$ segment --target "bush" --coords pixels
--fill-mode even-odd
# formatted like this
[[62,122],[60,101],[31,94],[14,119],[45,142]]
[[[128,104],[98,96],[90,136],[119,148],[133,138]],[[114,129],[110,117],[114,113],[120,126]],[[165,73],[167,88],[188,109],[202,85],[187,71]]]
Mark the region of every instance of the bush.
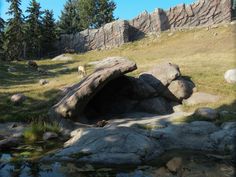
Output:
[[32,142],[36,141],[41,140],[44,133],[47,132],[51,132],[60,133],[60,129],[58,124],[56,123],[37,122],[33,122],[24,132],[24,134],[23,134],[25,139],[29,141],[34,141]]

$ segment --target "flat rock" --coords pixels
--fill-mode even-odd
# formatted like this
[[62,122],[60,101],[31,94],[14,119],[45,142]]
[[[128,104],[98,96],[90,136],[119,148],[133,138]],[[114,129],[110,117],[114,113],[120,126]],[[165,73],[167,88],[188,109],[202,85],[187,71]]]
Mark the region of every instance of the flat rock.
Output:
[[206,108],[207,107],[203,108],[199,108],[195,111],[195,115],[205,118],[206,120],[210,120],[212,121],[216,120],[219,116],[218,112],[215,110],[211,108]]
[[214,95],[202,92],[197,92],[193,93],[188,99],[183,100],[183,103],[187,105],[194,105],[208,103],[213,103],[217,102],[220,98],[219,96]]
[[145,159],[149,159],[162,152],[162,148],[155,144],[153,140],[137,132],[133,128],[119,127],[110,127],[101,129],[100,128],[86,129],[87,130],[81,129],[77,130],[74,137],[64,144],[66,148],[57,153],[55,157],[58,158],[65,156],[76,157],[76,154],[84,155],[76,159],[79,161],[83,161],[88,162],[99,163],[103,162],[107,164],[139,164]]
[[168,169],[172,172],[176,172],[181,168],[182,164],[182,159],[179,157],[175,157],[173,158],[169,161],[168,161],[166,165]]
[[226,71],[224,75],[224,77],[226,81],[227,82],[231,84],[236,84],[236,69],[231,69],[227,71]]
[[117,57],[107,58],[103,61],[104,65],[100,65],[95,71],[94,73],[90,75],[85,78],[79,83],[74,85],[71,89],[57,104],[53,106],[49,113],[51,119],[60,122],[64,119],[63,121],[66,119],[75,120],[79,121],[79,115],[83,114],[85,108],[89,102],[108,82],[120,77],[127,73],[132,71],[137,68],[135,63],[125,58]]

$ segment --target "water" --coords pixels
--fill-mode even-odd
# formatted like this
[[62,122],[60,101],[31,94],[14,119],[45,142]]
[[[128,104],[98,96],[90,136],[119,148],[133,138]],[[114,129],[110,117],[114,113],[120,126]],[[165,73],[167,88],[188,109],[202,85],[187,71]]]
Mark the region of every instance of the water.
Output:
[[[157,176],[166,177],[234,177],[235,173],[234,169],[235,165],[232,160],[226,156],[220,156],[216,158],[211,154],[199,152],[176,151],[172,151],[155,160],[149,164],[136,167],[124,166],[115,167],[101,166],[96,166],[89,164],[80,164],[73,162],[62,163],[64,162],[39,163],[35,158],[30,158],[16,159],[16,154],[12,153],[4,153],[0,154],[0,177],[159,177]],[[180,168],[175,172],[170,172],[166,166],[167,162],[174,158],[174,157],[178,157],[182,162]]]

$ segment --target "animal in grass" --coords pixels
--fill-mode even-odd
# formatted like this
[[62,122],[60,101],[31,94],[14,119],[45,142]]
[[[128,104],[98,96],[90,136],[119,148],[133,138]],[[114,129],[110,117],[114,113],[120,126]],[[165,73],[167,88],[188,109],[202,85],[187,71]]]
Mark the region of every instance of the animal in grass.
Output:
[[30,67],[36,69],[38,69],[38,66],[36,62],[31,60],[30,59],[27,63],[29,68]]
[[83,77],[86,77],[87,73],[86,72],[86,67],[84,66],[78,66],[78,74]]

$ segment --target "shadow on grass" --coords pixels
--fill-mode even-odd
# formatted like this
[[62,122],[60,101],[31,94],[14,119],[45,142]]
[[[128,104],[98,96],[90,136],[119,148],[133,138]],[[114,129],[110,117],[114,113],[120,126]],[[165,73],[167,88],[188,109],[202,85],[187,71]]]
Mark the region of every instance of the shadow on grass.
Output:
[[[72,73],[77,72],[77,68],[67,68],[67,65],[72,64],[77,62],[75,61],[66,61],[68,62],[58,63],[54,63],[56,64],[51,63],[47,65],[43,64],[38,66],[40,67],[39,68],[45,71],[47,71],[47,73],[41,73],[39,72],[35,69],[29,68],[27,64],[19,63],[20,62],[17,63],[1,62],[0,69],[0,85],[3,89],[7,89],[8,87],[13,86],[28,84],[32,84],[37,83],[40,79],[44,79],[56,77],[63,74],[68,74]],[[16,69],[16,71],[14,72],[8,72],[8,67],[12,67]]]

